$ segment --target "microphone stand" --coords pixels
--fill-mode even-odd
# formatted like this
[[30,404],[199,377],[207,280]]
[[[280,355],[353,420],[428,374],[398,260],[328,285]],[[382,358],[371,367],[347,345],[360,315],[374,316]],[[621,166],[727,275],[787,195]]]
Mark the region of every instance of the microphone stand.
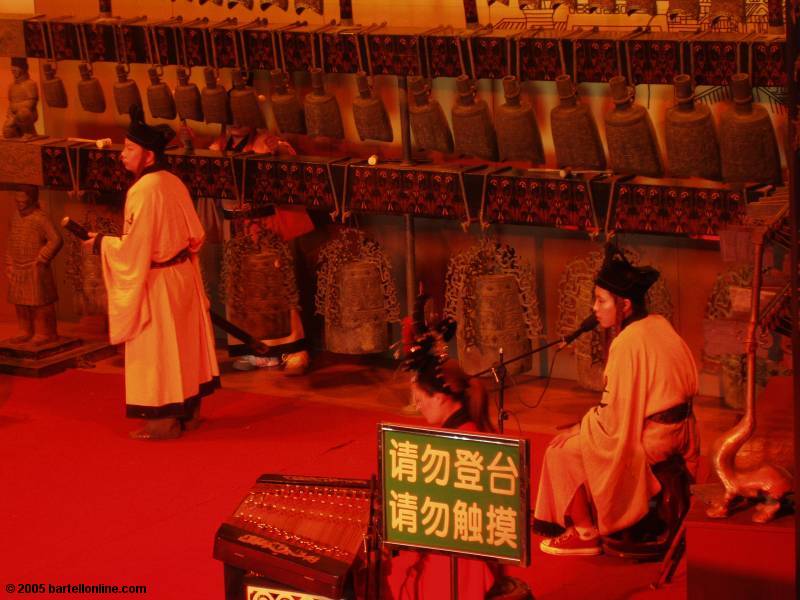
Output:
[[508,360],[504,360],[504,352],[501,347],[499,351],[499,363],[489,368],[472,375],[471,377],[479,377],[491,373],[499,385],[498,400],[498,429],[499,433],[503,433],[504,429],[504,421],[508,419],[508,414],[504,407],[504,400],[505,384],[507,373],[507,365],[511,364],[540,352],[557,344],[563,343],[566,345],[575,339],[567,341],[567,335],[539,347],[523,353]]

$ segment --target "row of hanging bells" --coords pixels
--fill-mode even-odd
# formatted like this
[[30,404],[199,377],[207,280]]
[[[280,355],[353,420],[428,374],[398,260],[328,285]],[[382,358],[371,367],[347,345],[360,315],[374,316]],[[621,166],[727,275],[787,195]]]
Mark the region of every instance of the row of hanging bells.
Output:
[[[177,67],[178,84],[173,92],[168,83],[162,80],[163,71],[159,65],[153,65],[148,70],[149,84],[146,91],[151,117],[171,120],[178,117],[182,120],[205,121],[209,123],[246,125],[258,128],[264,127],[264,120],[255,90],[246,83],[246,71],[233,71],[233,89],[229,92],[218,84],[216,70],[209,66],[204,69],[205,86],[202,91],[193,83],[189,81],[189,70],[183,67]],[[102,113],[106,110],[105,94],[89,63],[83,62],[79,64],[81,78],[78,84],[78,96],[81,107],[87,112]],[[117,80],[113,86],[113,97],[118,115],[128,115],[131,104],[143,104],[137,83],[129,77],[129,66],[120,62],[116,67]],[[68,104],[66,89],[61,78],[57,76],[55,63],[47,62],[44,66],[43,94],[47,105],[54,108],[66,108]]]
[[[767,109],[754,103],[748,74],[736,74],[731,79],[734,108],[722,114],[718,136],[709,107],[695,101],[692,79],[687,75],[677,75],[674,80],[676,104],[667,111],[665,127],[666,148],[669,164],[666,173],[674,177],[699,177],[732,181],[781,181],[780,158],[775,134]],[[452,112],[452,134],[441,106],[430,94],[430,88],[421,77],[410,78],[409,122],[418,148],[463,154],[494,161],[521,160],[543,165],[545,159],[541,136],[531,104],[521,99],[519,82],[513,75],[503,78],[505,103],[496,110],[494,124],[486,101],[476,97],[475,88],[466,74],[456,78],[458,97]],[[265,123],[256,91],[246,83],[247,71],[234,70],[230,95],[218,82],[215,68],[204,68],[205,86],[201,92],[189,79],[189,70],[178,66],[175,94],[161,78],[162,68],[156,65],[149,68],[148,104],[153,118],[191,120],[263,128]],[[635,92],[622,75],[608,81],[614,108],[604,115],[608,148],[608,165],[616,173],[659,177],[665,174],[654,126],[647,110],[634,102]],[[608,166],[596,122],[588,105],[578,102],[575,85],[567,74],[556,77],[559,104],[551,110],[551,126],[558,167],[603,170]],[[312,90],[301,103],[295,92],[289,89],[286,73],[279,69],[272,70],[272,105],[279,132],[344,139],[343,118],[336,98],[325,91],[322,69],[311,69]],[[388,142],[394,139],[389,117],[383,102],[374,95],[365,72],[357,73],[358,96],[353,101],[354,120],[360,138]],[[78,95],[83,110],[102,114],[106,108],[103,91],[88,62],[79,63]],[[113,91],[117,113],[125,116],[133,103],[142,104],[137,82],[129,78],[129,66],[118,63]],[[52,61],[44,64],[43,96],[50,107],[66,108],[68,95]],[[751,151],[754,143],[762,150],[758,153]]]

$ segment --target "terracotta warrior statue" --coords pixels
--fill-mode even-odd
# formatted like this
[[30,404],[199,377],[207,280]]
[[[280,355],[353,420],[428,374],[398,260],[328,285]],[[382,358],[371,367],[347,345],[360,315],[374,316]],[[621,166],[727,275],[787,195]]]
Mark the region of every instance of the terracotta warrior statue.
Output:
[[9,283],[8,301],[15,305],[21,335],[8,340],[15,344],[30,343],[42,345],[58,340],[55,306],[57,299],[56,285],[50,264],[63,245],[60,233],[38,204],[38,188],[31,185],[20,185],[15,188],[14,194],[18,212],[13,216],[7,244],[6,273]]
[[36,135],[35,124],[38,118],[37,107],[39,96],[38,88],[35,82],[30,79],[27,58],[12,57],[11,62],[11,69],[14,81],[9,87],[8,92],[9,106],[2,133],[4,138],[15,138]]

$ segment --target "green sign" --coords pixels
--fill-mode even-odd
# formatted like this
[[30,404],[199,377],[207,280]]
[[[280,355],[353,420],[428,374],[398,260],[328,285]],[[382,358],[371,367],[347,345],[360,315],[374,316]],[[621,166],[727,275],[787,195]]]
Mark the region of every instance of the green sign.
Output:
[[526,566],[529,561],[529,505],[528,440],[490,434],[379,424],[379,456],[383,505],[383,533],[384,543],[499,559]]

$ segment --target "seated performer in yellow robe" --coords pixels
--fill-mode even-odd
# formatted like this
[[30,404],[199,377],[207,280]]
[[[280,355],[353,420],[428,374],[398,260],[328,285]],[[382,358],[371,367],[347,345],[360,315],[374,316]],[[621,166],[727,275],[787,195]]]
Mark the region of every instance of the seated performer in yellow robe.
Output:
[[579,424],[557,436],[546,449],[534,514],[536,529],[543,533],[566,527],[565,534],[541,542],[541,551],[556,555],[595,555],[601,552],[600,536],[620,531],[638,522],[648,511],[648,501],[660,491],[660,486],[650,467],[676,454],[682,455],[691,476],[696,472],[700,444],[690,402],[698,390],[697,370],[690,350],[668,321],[660,315],[648,315],[645,305],[645,293],[660,275],[652,267],[636,267],[630,264],[619,249],[609,245],[604,263],[596,279],[594,312],[602,328],[616,328],[619,333],[610,345],[601,402],[586,413]]
[[145,427],[130,434],[137,439],[166,439],[180,436],[182,430],[195,426],[201,398],[219,385],[219,378],[209,306],[199,268],[197,255],[205,236],[188,191],[179,178],[165,170],[164,150],[175,133],[167,126],[150,127],[144,122],[141,107],[135,106],[131,111],[131,123],[121,157],[123,165],[137,177],[126,196],[123,233],[120,238],[91,233],[88,244],[101,255],[104,280],[108,294],[110,339],[113,344],[125,343],[125,373],[127,417],[148,419]]

